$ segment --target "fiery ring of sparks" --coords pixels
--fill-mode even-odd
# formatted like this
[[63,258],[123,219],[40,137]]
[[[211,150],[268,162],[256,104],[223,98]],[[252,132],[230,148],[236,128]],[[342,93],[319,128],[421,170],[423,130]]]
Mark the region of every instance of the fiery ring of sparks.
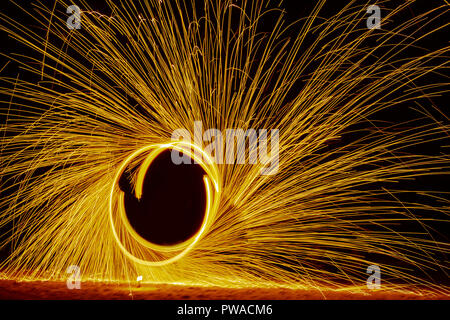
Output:
[[[109,199],[109,211],[110,225],[115,239],[119,247],[126,256],[137,263],[150,266],[161,266],[175,262],[188,253],[207,231],[213,221],[219,206],[219,199],[221,188],[220,176],[216,165],[210,155],[194,144],[183,141],[178,141],[164,144],[154,144],[145,146],[139,149],[127,157],[122,163],[117,172],[112,184]],[[124,206],[124,192],[120,192],[117,199],[117,188],[119,179],[129,164],[140,155],[146,152],[150,152],[137,172],[135,188],[135,192],[136,198],[140,199],[142,195],[143,183],[147,170],[154,159],[162,152],[169,149],[176,150],[191,158],[202,167],[205,172],[203,179],[205,187],[206,197],[206,205],[205,212],[202,224],[199,230],[191,237],[183,242],[172,245],[160,245],[153,243],[142,237],[136,232],[127,219]],[[121,236],[124,232],[132,237],[127,238],[127,242],[132,239],[131,245],[143,246],[146,250],[152,250],[160,254],[176,252],[170,257],[155,261],[143,259],[130,252],[124,243]],[[122,222],[119,226],[114,220],[118,220]],[[119,206],[114,206],[117,201]],[[114,217],[118,215],[119,219]]]

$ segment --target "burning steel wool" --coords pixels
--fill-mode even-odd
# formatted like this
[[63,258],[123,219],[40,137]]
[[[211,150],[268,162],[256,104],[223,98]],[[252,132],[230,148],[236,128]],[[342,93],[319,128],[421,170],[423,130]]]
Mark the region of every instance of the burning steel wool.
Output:
[[[0,276],[5,279],[66,280],[68,266],[76,266],[83,280],[198,285],[225,287],[350,288],[366,287],[367,270],[381,271],[382,286],[395,290],[449,292],[449,286],[438,279],[447,273],[449,199],[447,192],[414,183],[421,179],[443,177],[449,173],[448,136],[448,106],[435,101],[448,92],[448,40],[433,48],[422,48],[422,42],[448,29],[449,4],[437,1],[434,7],[404,18],[411,5],[408,1],[393,7],[386,1],[381,23],[368,24],[367,6],[350,1],[330,17],[320,17],[326,1],[318,1],[311,13],[291,24],[281,4],[261,1],[211,1],[197,2],[143,0],[110,2],[102,11],[92,9],[86,0],[72,7],[70,2],[57,1],[50,8],[39,2],[23,10],[31,17],[36,28],[24,25],[2,12],[0,29],[26,49],[27,54],[6,53],[10,63],[20,65],[20,75],[11,77],[1,74],[2,133],[0,163],[2,197],[0,201],[1,248],[9,253],[0,266]],[[436,152],[424,152],[430,143],[437,147]]]

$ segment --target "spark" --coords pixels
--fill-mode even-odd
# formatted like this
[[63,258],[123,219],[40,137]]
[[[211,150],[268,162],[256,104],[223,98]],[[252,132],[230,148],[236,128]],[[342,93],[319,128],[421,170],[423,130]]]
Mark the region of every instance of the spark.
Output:
[[[413,121],[397,124],[376,123],[371,120],[379,111],[394,110],[401,104],[410,104],[430,115],[431,109],[420,102],[448,92],[448,83],[440,81],[415,84],[421,79],[447,72],[449,47],[444,43],[441,48],[409,56],[407,51],[448,24],[426,31],[427,26],[449,10],[445,4],[402,22],[395,18],[409,6],[407,2],[388,13],[380,30],[363,29],[366,9],[351,2],[330,19],[319,18],[324,2],[320,0],[309,17],[287,26],[282,9],[265,9],[265,2],[220,3],[206,0],[202,12],[181,2],[156,0],[108,3],[114,18],[95,11],[82,1],[82,30],[66,30],[65,16],[38,3],[34,22],[48,30],[44,36],[2,13],[0,29],[35,52],[29,56],[8,56],[25,71],[43,78],[39,82],[3,77],[0,92],[12,100],[2,101],[2,114],[8,114],[8,122],[2,126],[1,159],[2,190],[0,226],[15,225],[1,247],[12,247],[12,253],[1,266],[2,277],[22,279],[64,279],[67,265],[79,265],[84,279],[133,282],[137,273],[150,282],[233,287],[247,286],[344,289],[363,286],[366,266],[381,263],[371,256],[381,255],[392,260],[382,262],[383,284],[399,290],[418,290],[423,286],[448,293],[448,288],[414,272],[449,268],[439,255],[449,253],[449,243],[433,239],[429,221],[448,223],[449,199],[436,191],[416,190],[420,195],[437,201],[432,207],[427,202],[399,200],[409,191],[386,186],[424,176],[448,173],[448,154],[429,155],[407,152],[413,147],[433,140],[446,147],[449,126],[427,115],[428,122]],[[171,133],[178,128],[190,128],[197,119],[207,128],[278,128],[280,133],[279,172],[272,176],[261,176],[258,165],[216,165],[197,158],[205,171],[204,183],[208,201],[206,218],[200,232],[176,251],[161,252],[126,235],[132,228],[120,223],[120,192],[116,182],[126,165],[138,155],[171,147],[187,152],[193,148],[204,154],[202,146],[171,142]],[[270,33],[260,33],[265,16],[278,15]],[[418,223],[424,232],[409,232],[396,228],[403,223]],[[145,169],[134,179],[138,198]],[[347,143],[344,138],[350,131],[362,136]],[[296,38],[286,37],[292,28],[299,28]],[[354,129],[371,122],[370,130]]]

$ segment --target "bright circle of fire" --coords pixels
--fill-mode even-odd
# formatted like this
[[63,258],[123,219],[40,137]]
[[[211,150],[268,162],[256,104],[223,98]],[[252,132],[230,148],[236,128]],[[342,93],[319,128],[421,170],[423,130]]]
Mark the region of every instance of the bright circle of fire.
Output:
[[[139,149],[130,155],[124,160],[116,174],[110,191],[109,208],[109,213],[110,223],[114,237],[121,251],[129,258],[138,263],[151,266],[159,266],[168,264],[176,261],[188,253],[201,238],[212,222],[217,211],[219,203],[219,198],[221,186],[217,167],[210,155],[194,144],[183,141],[178,141],[165,144],[155,144],[146,146]],[[130,224],[126,215],[124,205],[124,193],[120,191],[117,196],[117,187],[119,179],[129,164],[136,158],[144,153],[149,152],[148,156],[145,159],[137,172],[135,187],[135,195],[137,199],[141,198],[143,190],[143,184],[146,173],[153,160],[162,152],[169,149],[175,150],[189,157],[202,167],[206,174],[203,178],[206,194],[206,206],[203,221],[199,230],[191,237],[183,242],[172,245],[163,245],[152,243],[138,234]],[[136,246],[140,246],[140,250],[149,250],[159,256],[169,254],[173,255],[159,260],[153,261],[141,258],[133,254],[126,247],[121,239],[122,234],[129,236],[127,240]],[[117,220],[120,222],[123,228],[119,230]]]

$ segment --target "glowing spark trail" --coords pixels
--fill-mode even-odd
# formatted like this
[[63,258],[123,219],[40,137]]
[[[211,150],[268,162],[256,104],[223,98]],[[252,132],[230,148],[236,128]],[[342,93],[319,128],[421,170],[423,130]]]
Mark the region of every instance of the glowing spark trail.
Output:
[[[428,223],[447,224],[450,207],[447,193],[430,190],[406,190],[405,183],[424,176],[448,175],[450,159],[447,154],[449,125],[446,113],[428,100],[448,93],[448,40],[435,50],[420,49],[420,41],[447,27],[449,6],[444,3],[406,20],[400,18],[410,1],[385,13],[381,30],[365,28],[366,6],[357,6],[351,1],[328,20],[319,16],[325,1],[319,1],[310,16],[288,26],[283,11],[260,1],[205,1],[202,7],[180,1],[136,1],[107,1],[111,13],[94,11],[87,2],[81,1],[82,18],[80,30],[67,30],[65,9],[69,4],[59,0],[53,9],[37,3],[30,14],[33,24],[46,29],[44,36],[35,28],[23,25],[1,12],[1,30],[34,52],[28,56],[8,54],[9,60],[20,65],[23,73],[35,76],[36,82],[1,76],[1,114],[8,118],[2,125],[0,172],[2,179],[0,226],[7,229],[1,245],[12,252],[0,267],[2,277],[25,279],[65,279],[68,265],[80,266],[82,278],[103,281],[134,281],[139,274],[145,281],[224,286],[281,286],[301,288],[344,288],[365,285],[366,267],[379,264],[383,273],[383,286],[420,291],[423,287],[449,293],[449,288],[426,275],[435,270],[447,271],[445,256],[450,250],[449,242],[437,237]],[[171,141],[172,131],[185,127],[193,137],[193,121],[201,121],[204,128],[280,129],[279,169],[276,175],[261,176],[259,164],[214,164],[208,156],[196,159],[205,171],[204,182],[208,205],[200,232],[174,248],[158,246],[137,237],[123,213],[123,194],[116,183],[129,163],[143,169],[133,176],[132,185],[139,200],[146,169],[158,150],[177,148],[195,158],[193,150],[204,152],[204,146]],[[378,114],[398,110],[407,104],[416,118],[396,123],[376,121]],[[423,154],[418,147],[431,141],[441,146],[437,154]],[[404,195],[418,195],[412,200]]]

